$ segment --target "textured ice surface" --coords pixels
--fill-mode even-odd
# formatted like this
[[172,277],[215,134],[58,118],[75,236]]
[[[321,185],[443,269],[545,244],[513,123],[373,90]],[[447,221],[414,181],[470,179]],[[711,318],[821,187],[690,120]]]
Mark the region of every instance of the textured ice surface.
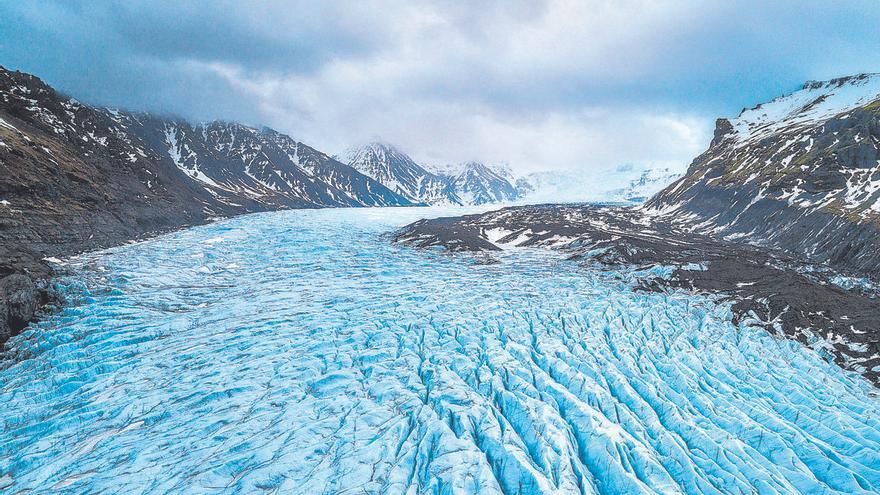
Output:
[[794,343],[755,329],[733,327],[727,307],[684,292],[665,294],[633,292],[626,278],[562,260],[544,250],[510,249],[499,254],[502,264],[480,265],[469,259],[393,246],[382,233],[430,213],[425,209],[284,211],[241,217],[83,258],[67,289],[79,302],[11,341],[22,358],[0,370],[0,493],[449,493],[877,493],[880,488],[880,403],[867,383]]

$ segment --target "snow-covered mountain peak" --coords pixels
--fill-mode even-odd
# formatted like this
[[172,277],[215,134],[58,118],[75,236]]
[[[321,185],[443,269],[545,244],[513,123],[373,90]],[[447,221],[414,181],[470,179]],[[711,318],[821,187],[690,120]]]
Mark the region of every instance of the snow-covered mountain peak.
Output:
[[453,176],[458,176],[468,173],[488,173],[501,176],[509,180],[514,178],[514,174],[510,168],[506,163],[489,163],[478,160],[471,160],[456,163],[438,164],[430,165],[426,167],[433,172],[440,175]]
[[428,173],[422,167],[417,164],[407,155],[390,144],[382,142],[372,142],[361,146],[349,148],[344,152],[343,160],[361,172],[377,179],[393,175],[393,167],[419,168],[421,172]]
[[392,144],[382,141],[374,141],[364,145],[359,148],[355,148],[355,150],[365,151],[369,151],[379,155],[387,155],[402,154],[402,152]]
[[473,174],[500,175],[495,169],[491,168],[482,162],[476,161],[470,161],[465,163],[460,166],[461,171],[459,175]]
[[417,203],[432,204],[461,204],[460,199],[448,187],[447,181],[444,177],[426,170],[405,153],[390,144],[382,142],[372,142],[367,144],[346,150],[342,160],[363,174],[374,179],[395,192]]
[[471,161],[463,164],[459,167],[461,171],[452,180],[452,184],[458,195],[470,204],[481,204],[494,203],[515,200],[521,196],[520,192],[512,182],[512,178],[508,170],[494,167],[477,161]]
[[745,141],[756,137],[761,138],[781,129],[814,125],[858,107],[862,107],[880,99],[880,73],[864,73],[856,75],[818,82],[814,81],[807,82],[801,89],[793,93],[778,97],[770,101],[742,111],[739,116],[731,121],[732,126],[738,141]]
[[392,190],[414,201],[429,204],[481,204],[502,202],[517,199],[522,195],[515,184],[515,179],[509,167],[505,165],[491,165],[478,161],[472,161],[446,166],[422,166],[391,144],[379,141],[348,149],[341,159],[363,174],[373,178]]

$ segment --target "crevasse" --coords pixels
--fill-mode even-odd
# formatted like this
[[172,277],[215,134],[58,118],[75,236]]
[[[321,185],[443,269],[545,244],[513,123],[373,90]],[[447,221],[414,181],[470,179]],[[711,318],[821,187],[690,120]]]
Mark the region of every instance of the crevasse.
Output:
[[391,245],[384,233],[436,210],[396,208],[281,212],[246,216],[75,259],[64,284],[73,304],[14,339],[0,376],[0,490],[4,493],[365,493],[710,493],[877,493],[880,489],[880,402],[867,382],[822,360],[816,353],[759,329],[732,326],[728,307],[687,292],[660,294],[632,291],[631,274],[598,271],[538,250],[512,249],[499,254],[501,264],[477,264],[474,260]]

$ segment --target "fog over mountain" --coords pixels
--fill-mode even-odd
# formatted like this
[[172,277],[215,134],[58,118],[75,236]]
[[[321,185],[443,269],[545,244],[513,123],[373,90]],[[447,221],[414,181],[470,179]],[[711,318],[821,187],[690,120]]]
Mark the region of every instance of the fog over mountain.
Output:
[[379,137],[405,149],[418,163],[507,162],[519,174],[550,170],[608,170],[628,162],[643,168],[684,167],[711,137],[713,118],[796,89],[805,80],[823,80],[880,68],[880,11],[872,1],[804,3],[791,0],[776,2],[601,2],[535,1],[460,3],[388,0],[377,2],[266,2],[245,6],[231,2],[126,2],[120,5],[86,1],[2,2],[0,12],[0,64],[41,76],[48,84],[91,104],[178,115],[192,121],[230,120],[260,128],[263,124],[333,155]]

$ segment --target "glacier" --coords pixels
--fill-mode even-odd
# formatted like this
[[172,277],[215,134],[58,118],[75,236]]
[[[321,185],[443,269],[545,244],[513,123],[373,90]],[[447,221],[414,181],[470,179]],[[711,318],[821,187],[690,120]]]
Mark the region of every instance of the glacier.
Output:
[[247,215],[64,261],[70,273],[59,282],[71,304],[10,340],[0,371],[0,487],[1,493],[341,493],[812,494],[864,494],[880,492],[880,397],[865,380],[826,361],[820,354],[760,329],[731,323],[730,303],[683,291],[652,293],[633,290],[638,273],[609,271],[564,260],[560,254],[543,249],[513,248],[496,254],[501,263],[487,264],[472,256],[417,250],[389,243],[388,232],[417,219],[451,212],[437,207],[287,211]]

